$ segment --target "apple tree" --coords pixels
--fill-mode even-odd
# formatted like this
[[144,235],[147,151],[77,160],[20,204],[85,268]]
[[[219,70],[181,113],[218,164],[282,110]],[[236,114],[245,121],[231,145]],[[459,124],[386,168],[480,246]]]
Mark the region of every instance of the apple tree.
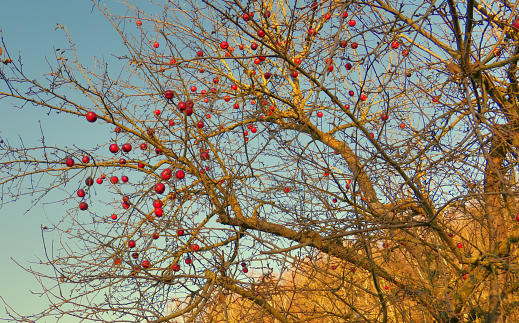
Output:
[[[5,43],[1,68],[0,100],[18,103],[22,114],[31,109],[44,109],[57,119],[67,115],[83,120],[82,128],[111,130],[111,138],[89,147],[67,147],[48,142],[39,147],[22,147],[3,140],[0,151],[2,199],[36,196],[36,204],[56,190],[62,194],[63,211],[52,227],[42,227],[48,271],[37,272],[50,307],[32,318],[73,316],[94,321],[128,322],[172,322],[176,319],[267,322],[418,321],[456,322],[483,319],[489,322],[519,321],[518,301],[519,209],[517,205],[517,150],[519,146],[519,88],[517,77],[519,54],[518,1],[434,1],[228,0],[172,0],[153,13],[129,4],[125,14],[112,13],[103,1],[93,2],[120,35],[125,52],[113,62],[88,69],[78,58],[71,38],[70,49],[57,53],[47,75],[38,79],[28,76]],[[13,320],[28,319],[12,311]]]

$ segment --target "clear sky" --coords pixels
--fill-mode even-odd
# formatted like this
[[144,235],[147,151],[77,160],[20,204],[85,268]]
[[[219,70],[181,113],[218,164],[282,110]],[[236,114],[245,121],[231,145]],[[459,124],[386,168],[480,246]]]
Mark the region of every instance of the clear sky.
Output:
[[[93,62],[93,57],[109,57],[110,53],[121,52],[121,41],[103,16],[87,1],[53,0],[27,0],[19,1],[9,0],[1,2],[0,15],[0,31],[12,56],[21,56],[28,75],[36,77],[48,71],[48,61],[55,62],[54,52],[56,48],[63,48],[67,43],[63,32],[55,29],[58,23],[67,27],[83,62],[88,66]],[[40,226],[61,215],[66,208],[60,204],[38,205],[25,215],[30,200],[23,199],[0,209],[0,296],[19,313],[26,314],[37,311],[45,304],[45,300],[31,293],[31,290],[39,291],[40,287],[32,275],[22,270],[13,262],[12,258],[23,265],[29,265],[43,256]],[[0,136],[12,144],[18,143],[22,139],[27,146],[41,144],[40,121],[47,143],[62,146],[69,144],[92,145],[102,139],[104,132],[89,132],[87,127],[77,127],[78,123],[84,124],[83,120],[64,115],[49,117],[43,110],[30,106],[20,109],[14,108],[11,100],[0,100]],[[6,318],[4,303],[0,303],[0,319]],[[75,322],[63,319],[58,322]],[[5,89],[5,84],[1,84],[0,89]]]

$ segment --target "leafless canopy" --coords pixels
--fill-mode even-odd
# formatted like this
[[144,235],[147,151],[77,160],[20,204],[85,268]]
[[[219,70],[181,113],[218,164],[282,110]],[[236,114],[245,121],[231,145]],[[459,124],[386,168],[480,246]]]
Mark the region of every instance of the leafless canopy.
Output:
[[[84,127],[115,127],[110,139],[93,147],[64,147],[47,143],[39,147],[20,147],[3,140],[0,146],[0,180],[3,202],[30,194],[40,203],[52,190],[62,190],[64,210],[43,233],[49,271],[35,272],[50,303],[49,309],[29,318],[10,311],[13,320],[73,316],[91,321],[130,322],[140,321],[173,322],[180,317],[188,321],[322,322],[365,321],[404,322],[519,321],[517,162],[519,143],[519,91],[516,72],[519,55],[519,20],[515,21],[519,1],[446,1],[214,0],[173,0],[158,8],[151,2],[144,9],[128,4],[126,14],[115,14],[102,2],[93,2],[118,31],[126,46],[124,55],[116,58],[121,70],[101,64],[89,70],[79,61],[71,38],[70,49],[57,52],[48,74],[36,80],[22,69],[22,61],[10,56],[9,44],[3,44],[0,100],[16,101],[25,110],[40,108],[84,119]],[[118,144],[118,153],[109,152],[111,144]],[[85,197],[78,197],[78,188],[85,191]],[[58,26],[67,38],[66,26]]]

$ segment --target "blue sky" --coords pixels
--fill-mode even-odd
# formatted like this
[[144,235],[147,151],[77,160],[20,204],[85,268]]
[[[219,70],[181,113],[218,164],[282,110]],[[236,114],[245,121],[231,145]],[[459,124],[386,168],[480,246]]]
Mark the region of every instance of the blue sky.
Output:
[[[27,74],[35,78],[49,70],[47,61],[55,61],[54,52],[56,48],[63,48],[67,43],[63,32],[55,29],[58,23],[67,27],[83,62],[87,66],[91,64],[94,56],[109,58],[110,52],[121,52],[121,42],[113,29],[106,20],[97,10],[92,8],[90,1],[38,0],[25,0],[23,1],[3,1],[0,13],[0,29],[11,55],[22,58]],[[32,294],[30,290],[39,291],[39,285],[32,275],[19,268],[11,259],[12,258],[24,265],[29,265],[43,256],[40,226],[61,215],[65,208],[60,204],[39,205],[26,214],[28,199],[22,199],[14,203],[0,209],[0,259],[2,263],[0,267],[0,296],[20,314],[28,314],[39,310],[45,303],[45,299]],[[62,115],[50,117],[43,110],[28,106],[21,110],[13,107],[12,100],[0,100],[0,137],[14,145],[22,138],[27,146],[41,144],[40,123],[45,135],[47,143],[60,146],[70,144],[95,144],[106,134],[102,132],[89,132],[87,127],[77,127],[78,123],[84,124],[83,120]],[[0,303],[0,318],[5,318],[5,306]],[[74,322],[62,318],[59,322]],[[4,84],[0,84],[0,88],[4,89]]]

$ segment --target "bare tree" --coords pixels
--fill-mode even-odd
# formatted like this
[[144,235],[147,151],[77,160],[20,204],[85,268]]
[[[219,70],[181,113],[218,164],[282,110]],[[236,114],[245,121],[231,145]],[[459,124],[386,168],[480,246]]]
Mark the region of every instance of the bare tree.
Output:
[[[68,50],[58,53],[50,72],[38,81],[27,75],[4,43],[0,98],[88,119],[84,127],[101,127],[104,122],[116,128],[110,141],[85,149],[47,145],[27,148],[1,143],[1,196],[45,195],[53,189],[64,189],[64,199],[72,205],[52,228],[61,234],[52,245],[44,238],[51,275],[35,272],[51,305],[31,318],[74,316],[94,321],[145,321],[156,322],[236,320],[295,322],[360,321],[454,322],[483,320],[495,322],[518,321],[518,250],[519,235],[516,176],[519,141],[519,91],[517,81],[519,20],[515,20],[518,2],[438,1],[289,1],[189,0],[168,2],[155,16],[129,4],[127,15],[115,15],[101,2],[93,2],[119,32],[127,52],[117,60],[125,67],[115,75],[103,64],[90,71],[78,60],[73,42]],[[93,188],[106,193],[92,196]],[[13,312],[12,319],[27,320]]]

